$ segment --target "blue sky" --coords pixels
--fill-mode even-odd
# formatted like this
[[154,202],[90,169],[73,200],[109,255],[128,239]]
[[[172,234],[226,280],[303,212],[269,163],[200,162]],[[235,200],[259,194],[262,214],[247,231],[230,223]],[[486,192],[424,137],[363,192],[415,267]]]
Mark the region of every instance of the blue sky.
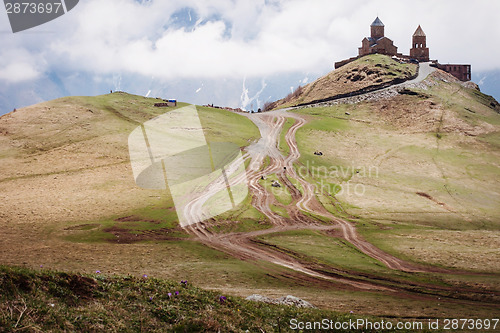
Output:
[[491,41],[500,40],[500,26],[497,22],[500,1],[433,1],[365,0],[343,1],[321,0],[304,1],[294,0],[168,0],[162,1],[108,0],[82,0],[75,8],[62,17],[41,26],[15,34],[11,33],[5,9],[0,9],[0,60],[0,114],[21,106],[66,95],[96,95],[119,89],[143,95],[171,97],[195,103],[214,103],[231,106],[258,107],[267,100],[280,98],[295,86],[309,82],[331,70],[333,62],[355,55],[363,37],[369,34],[369,24],[378,14],[386,26],[386,34],[404,54],[409,52],[412,34],[419,24],[427,34],[431,57],[445,63],[472,63],[473,78],[485,92],[500,98],[498,91],[500,67],[498,60],[500,45]]

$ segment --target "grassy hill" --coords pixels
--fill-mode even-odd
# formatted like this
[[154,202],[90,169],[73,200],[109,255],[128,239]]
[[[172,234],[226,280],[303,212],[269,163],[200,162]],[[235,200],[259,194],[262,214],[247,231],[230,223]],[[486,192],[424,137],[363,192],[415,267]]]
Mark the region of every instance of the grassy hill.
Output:
[[273,103],[269,108],[283,108],[320,100],[341,94],[349,93],[374,85],[379,85],[393,81],[395,79],[405,79],[410,77],[416,73],[417,66],[413,64],[402,64],[388,56],[373,54],[358,59],[327,74],[308,84],[303,87],[299,87],[297,90],[286,97]]
[[[307,118],[308,123],[296,133],[301,155],[299,167],[328,171],[305,175],[310,182],[331,186],[327,192],[317,191],[318,199],[336,215],[352,221],[364,237],[386,251],[407,260],[456,270],[458,274],[410,273],[391,270],[376,260],[365,255],[332,232],[297,230],[264,235],[255,240],[261,246],[268,246],[326,274],[374,282],[396,289],[388,292],[363,291],[309,277],[287,268],[256,260],[243,261],[198,242],[178,226],[177,217],[168,191],[146,190],[137,187],[132,176],[127,147],[128,134],[139,124],[169,110],[152,107],[155,99],[120,93],[91,97],[68,97],[21,109],[0,118],[0,242],[1,264],[37,268],[43,265],[43,273],[3,267],[3,321],[9,328],[16,324],[15,309],[24,309],[23,299],[38,316],[22,325],[29,325],[40,318],[49,325],[43,329],[56,331],[59,326],[67,329],[98,330],[94,323],[108,323],[117,329],[130,325],[138,331],[144,319],[153,329],[207,326],[215,330],[277,327],[272,319],[281,312],[279,308],[249,305],[236,297],[259,293],[273,298],[292,294],[325,309],[384,317],[431,318],[490,317],[497,311],[500,237],[499,186],[500,125],[499,106],[492,98],[461,84],[445,73],[438,72],[418,87],[392,98],[349,105],[293,110]],[[197,107],[205,133],[209,141],[233,141],[244,147],[259,137],[259,131],[248,118],[222,110]],[[217,232],[242,232],[269,227],[269,221],[253,207],[249,196],[241,206],[218,217],[211,230]],[[166,294],[185,279],[207,291],[194,289],[184,303],[168,307]],[[291,197],[285,192],[271,208],[284,216]],[[374,62],[373,67],[405,75],[399,65]],[[216,297],[222,293],[235,296],[229,298],[235,306],[228,309],[219,304]],[[92,288],[81,296],[70,281],[81,281]],[[288,146],[281,132],[279,146],[286,154]],[[325,312],[311,312],[310,316],[322,315],[341,316]],[[159,303],[149,303],[150,294],[154,294]],[[284,128],[290,128],[295,120],[286,120]],[[46,311],[58,307],[56,314]],[[143,274],[156,278],[142,279]]]
[[[423,84],[407,93],[392,98],[354,104],[300,109],[292,111],[307,116],[309,122],[297,132],[302,166],[309,166],[309,173],[315,172],[311,180],[318,184],[318,197],[333,212],[352,220],[367,239],[389,252],[412,261],[488,273],[500,273],[500,182],[500,106],[493,98],[463,84],[445,72],[437,71]],[[290,237],[273,240],[290,247]],[[321,151],[323,156],[314,155],[314,151]],[[309,248],[309,255],[316,250]]]
[[[123,93],[115,93],[96,97],[67,97],[17,110],[0,118],[0,225],[4,231],[0,236],[2,264],[40,266],[65,271],[93,272],[98,271],[136,275],[149,274],[168,278],[181,274],[191,281],[212,287],[220,285],[220,278],[229,272],[236,272],[229,280],[228,287],[234,281],[252,281],[255,268],[191,240],[189,235],[179,228],[172,200],[168,191],[141,189],[135,184],[128,156],[128,135],[138,124],[173,109],[152,107],[157,100]],[[257,127],[245,117],[224,110],[196,107],[208,141],[230,141],[244,147],[260,137]],[[236,223],[258,223],[260,215],[246,202],[226,215]],[[256,275],[264,276],[265,269],[259,268]],[[180,102],[178,107],[188,105]]]

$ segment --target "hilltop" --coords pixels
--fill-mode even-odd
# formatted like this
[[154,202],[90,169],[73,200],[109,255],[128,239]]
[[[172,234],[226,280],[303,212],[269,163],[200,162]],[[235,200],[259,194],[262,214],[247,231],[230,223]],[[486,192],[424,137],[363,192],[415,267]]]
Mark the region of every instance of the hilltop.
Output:
[[304,104],[322,100],[338,95],[350,93],[371,87],[385,85],[385,84],[401,82],[416,75],[417,65],[406,63],[402,63],[387,56],[377,54],[373,54],[360,58],[317,79],[317,80],[297,89],[286,97],[271,104],[268,109],[282,108]]

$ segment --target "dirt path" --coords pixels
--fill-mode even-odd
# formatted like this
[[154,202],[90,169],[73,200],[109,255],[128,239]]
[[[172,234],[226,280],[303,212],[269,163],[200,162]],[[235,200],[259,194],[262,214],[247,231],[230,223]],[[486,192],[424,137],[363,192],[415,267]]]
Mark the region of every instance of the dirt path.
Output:
[[[210,232],[207,222],[198,222],[204,220],[201,211],[203,204],[222,188],[215,186],[210,186],[203,195],[192,199],[186,206],[184,212],[191,222],[185,228],[205,244],[245,260],[261,260],[273,263],[316,278],[331,280],[357,288],[362,289],[391,290],[378,284],[340,277],[334,277],[312,270],[289,255],[258,244],[253,238],[267,234],[300,229],[330,231],[334,229],[340,232],[341,237],[350,243],[363,253],[381,262],[388,268],[408,272],[422,272],[447,273],[451,271],[435,267],[422,266],[404,261],[381,250],[362,238],[357,231],[353,223],[337,217],[326,210],[316,197],[316,187],[298,174],[293,166],[301,156],[296,141],[296,132],[307,122],[304,118],[287,110],[278,110],[259,114],[246,115],[256,124],[261,133],[261,139],[247,148],[247,152],[240,163],[250,159],[249,167],[246,175],[249,189],[252,195],[252,205],[266,216],[273,225],[271,229],[244,233],[215,234]],[[293,202],[285,207],[291,218],[285,218],[271,210],[271,206],[275,201],[274,195],[268,192],[259,182],[261,178],[276,173],[280,183],[289,190]],[[278,148],[279,136],[287,117],[296,120],[285,135],[285,140],[290,148],[289,156],[283,156]],[[433,69],[424,63],[416,79],[404,84],[422,81]],[[327,225],[302,212],[310,213],[326,218],[332,225]],[[291,182],[292,178],[301,184],[302,192]],[[269,163],[264,167],[265,158],[269,156]],[[246,180],[242,177],[239,181]]]
[[[223,251],[243,260],[261,260],[273,263],[313,277],[345,284],[358,289],[369,290],[390,290],[390,288],[369,282],[363,282],[353,279],[335,277],[317,272],[307,267],[289,255],[266,247],[260,246],[252,240],[256,237],[273,233],[300,229],[328,231],[340,228],[343,238],[350,242],[364,253],[382,262],[390,268],[408,271],[423,271],[383,252],[367,242],[362,240],[351,223],[337,218],[328,212],[317,200],[315,194],[315,187],[298,175],[293,167],[300,155],[295,138],[297,130],[306,123],[305,119],[295,114],[277,111],[269,113],[254,115],[250,118],[260,129],[262,137],[259,141],[248,148],[248,154],[244,156],[244,160],[252,159],[247,174],[249,189],[253,195],[252,204],[268,218],[273,225],[270,229],[245,233],[215,234],[209,231],[207,222],[197,222],[204,219],[200,214],[201,208],[208,198],[220,190],[219,186],[210,186],[203,195],[192,199],[184,208],[184,214],[192,222],[184,228],[205,244]],[[276,173],[280,181],[290,191],[293,201],[287,208],[291,219],[286,219],[272,211],[270,207],[274,200],[274,196],[265,189],[259,182],[262,176],[266,176]],[[280,132],[287,117],[293,117],[295,121],[286,134],[285,139],[290,148],[290,154],[285,158],[278,149],[277,144]],[[304,211],[323,216],[332,221],[332,225],[325,225],[302,213]],[[292,183],[288,177],[296,179],[302,186],[302,194]],[[269,164],[263,168],[263,161],[269,155]]]
[[[249,115],[250,119],[259,127],[262,136],[260,140],[248,147],[247,152],[240,163],[250,159],[250,163],[247,169],[247,180],[252,196],[252,205],[266,215],[273,225],[270,229],[247,232],[220,234],[211,232],[207,221],[199,222],[200,217],[197,212],[206,200],[219,190],[208,189],[205,195],[194,199],[186,206],[186,210],[193,222],[184,228],[206,245],[229,254],[239,259],[253,261],[259,266],[259,262],[266,262],[290,269],[298,275],[289,275],[302,280],[306,280],[319,286],[330,284],[338,285],[345,289],[350,289],[396,293],[403,293],[412,297],[430,298],[464,292],[463,300],[449,298],[454,302],[475,302],[474,298],[469,298],[468,293],[481,296],[487,292],[482,290],[470,289],[464,290],[424,283],[413,283],[409,285],[407,281],[376,276],[369,276],[355,272],[344,272],[332,267],[314,264],[302,259],[291,251],[287,251],[258,240],[258,236],[293,230],[315,230],[330,234],[334,233],[349,242],[365,254],[379,261],[391,269],[414,273],[421,272],[446,273],[450,271],[433,267],[425,267],[406,262],[382,251],[362,238],[357,232],[355,226],[350,222],[336,217],[325,209],[318,201],[315,194],[315,187],[297,173],[293,167],[300,155],[295,137],[297,130],[305,124],[306,120],[298,115],[282,111]],[[286,186],[291,193],[292,201],[286,208],[291,218],[285,218],[273,212],[270,207],[276,199],[259,183],[260,177],[276,173],[282,185]],[[295,122],[285,135],[285,139],[290,148],[290,154],[285,158],[277,148],[279,135],[287,117],[295,118]],[[302,212],[309,212],[326,218],[331,224],[326,224]],[[299,191],[290,180],[289,176],[299,182],[303,190]],[[264,160],[269,155],[269,163],[264,166]],[[452,271],[456,274],[461,272]]]
[[[283,174],[284,166],[291,168],[293,161],[300,156],[297,149],[292,157],[284,158],[277,148],[277,141],[285,120],[285,113],[276,117],[274,114],[262,114],[253,119],[263,135],[259,141],[248,148],[248,153],[243,159],[251,158],[250,168],[247,172],[248,185],[253,197],[252,204],[268,218],[274,226],[269,229],[244,233],[215,234],[209,231],[208,222],[199,222],[202,218],[200,214],[201,208],[208,198],[220,190],[217,186],[210,186],[203,195],[192,199],[184,208],[184,214],[192,222],[184,228],[189,232],[197,237],[200,241],[209,246],[223,251],[243,260],[260,260],[272,263],[315,278],[343,284],[357,289],[368,290],[391,290],[389,288],[366,282],[340,277],[335,277],[317,272],[307,267],[289,255],[260,246],[252,241],[253,238],[267,234],[292,230],[306,229],[326,231],[339,228],[334,225],[328,226],[322,225],[308,219],[295,209],[292,219],[286,219],[270,210],[270,206],[274,199],[273,195],[267,191],[259,182],[262,176],[278,173],[282,180],[286,179],[290,188],[294,193],[294,197],[300,199],[300,193]],[[301,121],[292,126],[287,137],[294,135],[297,129],[304,124],[304,120],[300,117]],[[266,156],[270,156],[270,161],[266,168],[261,167]]]
[[[357,232],[353,224],[349,222],[334,216],[323,207],[317,200],[315,193],[315,187],[297,174],[293,166],[300,156],[295,137],[297,130],[305,124],[305,120],[300,116],[290,113],[286,113],[280,112],[277,117],[291,117],[296,119],[296,123],[290,128],[285,137],[286,141],[290,148],[290,154],[284,161],[283,165],[286,169],[287,174],[299,181],[304,191],[296,205],[299,209],[308,212],[325,217],[340,226],[342,233],[342,237],[367,255],[381,262],[389,268],[399,270],[410,272],[443,271],[438,269],[418,267],[415,265],[404,261],[386,253],[364,240]],[[292,193],[296,193],[297,189],[289,182],[284,182]]]

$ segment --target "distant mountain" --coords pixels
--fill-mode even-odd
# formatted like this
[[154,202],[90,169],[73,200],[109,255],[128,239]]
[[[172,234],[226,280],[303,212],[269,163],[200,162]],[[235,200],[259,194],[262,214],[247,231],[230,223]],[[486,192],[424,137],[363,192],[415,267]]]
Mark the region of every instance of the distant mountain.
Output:
[[500,99],[500,70],[494,70],[492,71],[472,72],[472,80],[479,85],[480,88],[483,93],[493,96],[498,102]]

